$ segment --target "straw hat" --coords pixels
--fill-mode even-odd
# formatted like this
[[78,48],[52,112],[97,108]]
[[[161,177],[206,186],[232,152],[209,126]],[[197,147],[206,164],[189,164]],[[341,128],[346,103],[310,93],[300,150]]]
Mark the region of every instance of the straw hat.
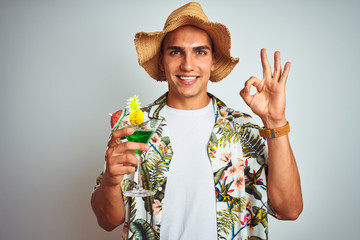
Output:
[[200,4],[195,2],[190,2],[172,12],[166,20],[163,30],[159,32],[138,32],[135,36],[135,44],[139,63],[151,77],[158,81],[166,81],[165,73],[159,69],[159,55],[162,41],[166,34],[184,25],[192,25],[204,30],[209,34],[214,44],[214,48],[216,56],[216,61],[214,70],[211,74],[210,81],[217,82],[226,77],[232,70],[238,62],[239,58],[235,58],[230,55],[231,39],[229,31],[224,24],[210,22],[202,9]]

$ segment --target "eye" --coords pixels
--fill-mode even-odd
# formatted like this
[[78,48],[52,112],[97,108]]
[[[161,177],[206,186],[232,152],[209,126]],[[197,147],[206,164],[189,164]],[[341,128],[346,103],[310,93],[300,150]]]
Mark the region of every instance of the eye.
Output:
[[181,54],[181,51],[177,50],[173,50],[172,52],[171,50],[169,54],[172,55],[177,55]]
[[208,53],[204,50],[198,50],[197,53],[199,55],[205,55]]

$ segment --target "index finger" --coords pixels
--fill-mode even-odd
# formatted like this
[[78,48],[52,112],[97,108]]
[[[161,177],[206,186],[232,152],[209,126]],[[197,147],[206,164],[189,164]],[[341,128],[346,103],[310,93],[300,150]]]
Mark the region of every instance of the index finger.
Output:
[[263,71],[263,79],[271,78],[272,76],[271,67],[268,61],[267,56],[266,49],[264,48],[262,49],[261,50],[261,59]]
[[130,128],[121,128],[123,129],[114,130],[116,131],[112,132],[111,137],[108,143],[108,147],[112,147],[119,144],[120,143],[120,139],[126,136],[129,136],[133,134],[134,133],[134,129]]

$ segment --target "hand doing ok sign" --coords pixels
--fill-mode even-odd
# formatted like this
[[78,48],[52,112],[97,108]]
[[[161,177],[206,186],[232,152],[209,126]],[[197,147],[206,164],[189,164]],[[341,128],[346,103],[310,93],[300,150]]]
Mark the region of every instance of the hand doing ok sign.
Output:
[[[280,127],[286,124],[285,111],[286,102],[285,93],[285,86],[290,68],[291,63],[287,62],[284,67],[284,71],[282,73],[280,58],[280,52],[276,51],[274,55],[274,72],[272,73],[271,67],[268,61],[266,51],[265,49],[261,49],[261,59],[263,71],[263,81],[253,76],[245,82],[245,86],[240,92],[241,97],[243,98],[246,104],[250,107],[252,111],[262,119],[265,127],[272,128]],[[250,89],[253,85],[258,91],[253,95],[250,94]]]

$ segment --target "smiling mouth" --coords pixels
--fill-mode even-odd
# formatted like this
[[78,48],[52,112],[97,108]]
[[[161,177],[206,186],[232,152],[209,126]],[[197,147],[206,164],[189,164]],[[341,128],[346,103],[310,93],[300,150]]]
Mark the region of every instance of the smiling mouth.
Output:
[[179,78],[181,82],[185,84],[192,84],[200,77],[198,76],[186,76],[178,75],[177,78],[178,76],[178,80]]
[[195,76],[177,76],[182,80],[187,81],[195,80],[198,78]]

